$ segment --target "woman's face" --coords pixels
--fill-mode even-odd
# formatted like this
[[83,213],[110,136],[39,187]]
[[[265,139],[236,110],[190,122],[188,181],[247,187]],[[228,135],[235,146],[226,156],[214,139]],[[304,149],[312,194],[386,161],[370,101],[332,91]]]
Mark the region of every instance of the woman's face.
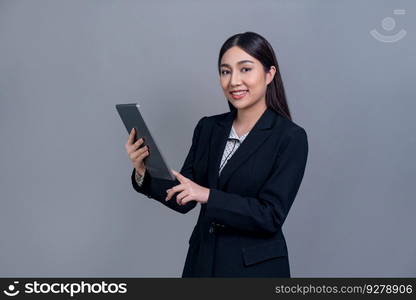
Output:
[[[265,72],[263,66],[260,61],[253,57],[237,46],[233,46],[225,52],[221,59],[220,68],[220,82],[225,95],[234,107],[238,109],[245,109],[259,105],[265,106],[265,97],[267,86],[273,79],[276,70],[274,66],[270,68],[269,72]],[[233,93],[233,91],[241,91],[237,93]]]

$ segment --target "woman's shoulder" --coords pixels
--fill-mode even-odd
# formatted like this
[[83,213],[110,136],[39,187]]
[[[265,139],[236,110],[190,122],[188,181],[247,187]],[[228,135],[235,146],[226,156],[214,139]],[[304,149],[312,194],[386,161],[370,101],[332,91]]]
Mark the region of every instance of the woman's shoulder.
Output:
[[[296,121],[288,119],[277,112],[271,109],[273,117],[274,115],[274,120],[272,130],[282,136],[290,136],[296,134],[306,135],[306,129]],[[215,123],[219,123],[220,124],[227,121],[231,116],[233,112],[229,111],[228,112],[207,116],[203,116],[198,123],[202,126],[209,126]]]
[[283,116],[276,112],[274,112],[276,116],[276,121],[273,128],[275,131],[279,131],[281,133],[285,133],[286,135],[301,134],[305,134],[306,136],[306,132],[305,128],[296,121],[296,123],[293,119],[291,120]]
[[300,147],[304,149],[308,149],[308,136],[306,130],[300,124],[281,115],[276,112],[277,117],[273,127],[273,133],[274,139],[279,146],[280,151],[284,148],[291,143]]

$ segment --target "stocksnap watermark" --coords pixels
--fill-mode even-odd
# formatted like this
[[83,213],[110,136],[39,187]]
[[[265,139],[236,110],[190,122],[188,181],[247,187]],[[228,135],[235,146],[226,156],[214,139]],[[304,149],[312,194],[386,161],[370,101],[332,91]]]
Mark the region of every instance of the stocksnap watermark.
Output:
[[23,289],[19,290],[18,287],[19,281],[14,281],[13,284],[8,285],[7,289],[2,291],[6,295],[12,297],[22,293],[27,294],[47,294],[51,293],[56,294],[68,294],[72,297],[77,294],[123,294],[127,293],[127,283],[108,283],[104,281],[94,283],[90,283],[82,281],[78,283],[76,282],[67,283],[57,282],[50,283],[48,282],[40,282],[36,281],[25,283]]
[[[394,30],[396,26],[396,22],[394,18],[390,17],[386,17],[381,21],[381,25],[386,34],[384,34],[380,33],[377,29],[373,29],[369,32],[375,39],[381,42],[388,43],[393,43],[398,41],[404,38],[407,34],[406,30],[402,29],[401,29],[393,35],[393,30]],[[406,10],[404,9],[397,9],[393,10],[393,15],[404,15],[406,14]]]
[[16,290],[16,285],[20,282],[18,281],[14,281],[12,285],[11,283],[8,287],[8,289],[3,291],[4,294],[8,296],[14,296],[18,295],[20,291],[18,290]]

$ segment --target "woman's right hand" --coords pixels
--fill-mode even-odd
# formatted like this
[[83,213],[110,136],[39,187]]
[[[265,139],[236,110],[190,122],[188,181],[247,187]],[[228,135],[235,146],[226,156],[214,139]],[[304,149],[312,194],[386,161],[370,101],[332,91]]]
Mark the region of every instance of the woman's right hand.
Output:
[[125,144],[125,148],[133,165],[133,166],[139,174],[139,175],[143,176],[147,167],[145,165],[143,159],[149,155],[148,145],[147,147],[147,145],[143,147],[139,148],[143,142],[143,138],[139,139],[134,143],[133,143],[135,135],[135,128],[133,128],[130,133],[128,139],[127,143]]

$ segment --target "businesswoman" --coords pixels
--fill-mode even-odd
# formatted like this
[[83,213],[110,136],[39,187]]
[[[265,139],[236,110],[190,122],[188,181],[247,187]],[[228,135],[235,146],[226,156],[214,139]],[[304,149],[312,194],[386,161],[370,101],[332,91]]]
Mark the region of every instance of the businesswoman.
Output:
[[133,129],[125,146],[134,167],[131,179],[135,190],[180,213],[187,213],[199,203],[201,207],[198,219],[189,240],[189,247],[181,277],[290,277],[289,259],[285,238],[282,232],[282,226],[297,193],[303,177],[308,155],[308,145],[306,131],[291,120],[277,61],[271,45],[261,36],[252,31],[234,35],[227,39],[220,50],[218,61],[219,80],[230,109],[227,113],[202,117],[195,127],[191,146],[180,172],[172,171],[176,177],[175,181],[154,178],[146,172],[145,159],[152,150],[140,146],[146,142],[139,139],[133,143],[135,133]]

